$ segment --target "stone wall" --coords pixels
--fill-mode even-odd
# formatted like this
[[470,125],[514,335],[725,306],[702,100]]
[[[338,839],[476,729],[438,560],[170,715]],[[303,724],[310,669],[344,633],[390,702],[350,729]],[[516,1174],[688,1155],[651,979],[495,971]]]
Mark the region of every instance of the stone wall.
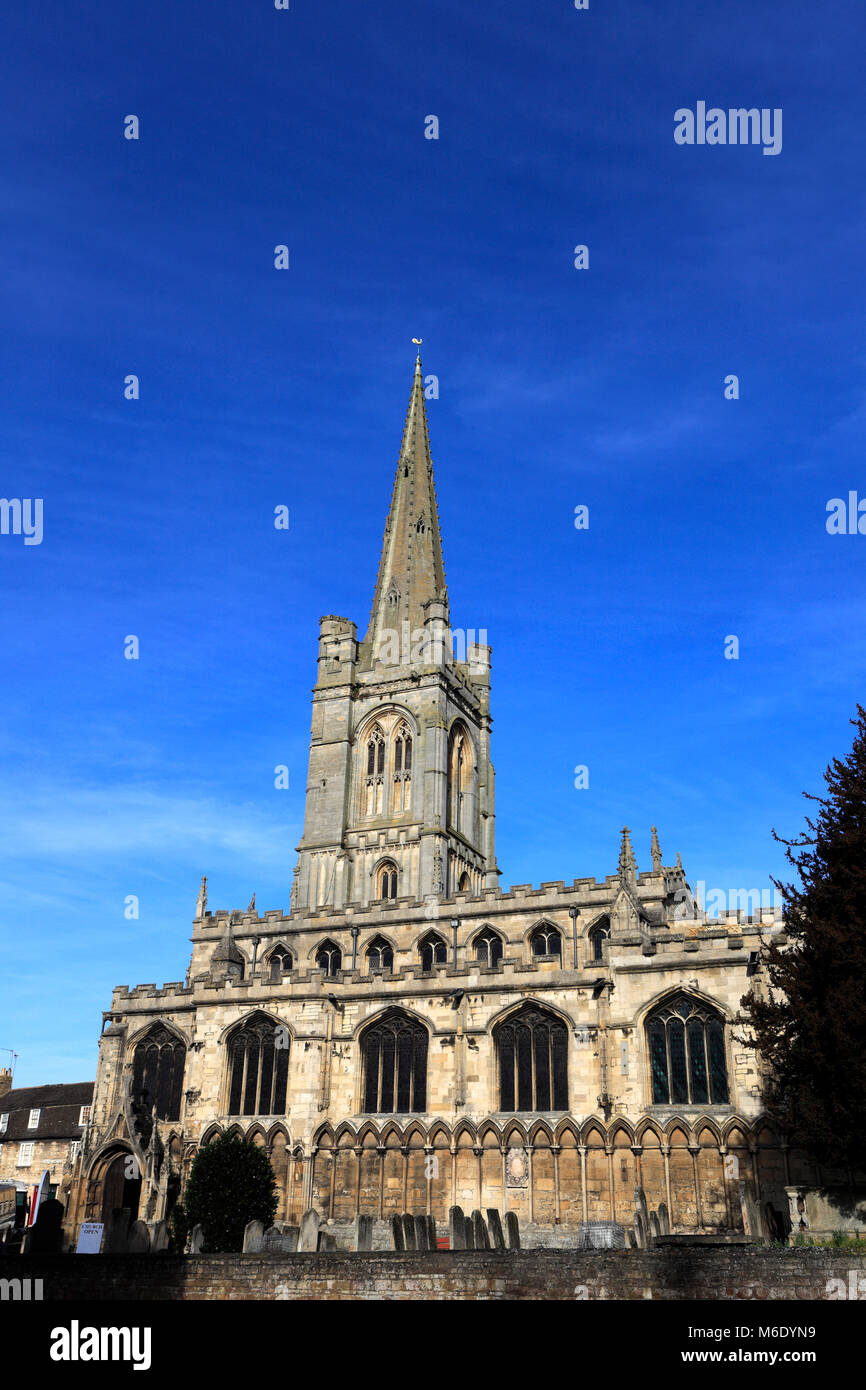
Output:
[[532,1251],[273,1255],[21,1257],[0,1262],[0,1277],[42,1279],[44,1301],[145,1299],[184,1300],[308,1299],[531,1300],[749,1300],[866,1298],[866,1259],[844,1251],[727,1248],[638,1251]]

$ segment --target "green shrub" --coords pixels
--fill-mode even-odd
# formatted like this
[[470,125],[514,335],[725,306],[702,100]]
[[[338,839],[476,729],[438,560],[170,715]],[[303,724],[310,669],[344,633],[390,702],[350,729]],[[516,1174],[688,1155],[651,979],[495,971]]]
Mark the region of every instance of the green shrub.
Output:
[[272,1224],[277,1208],[276,1184],[269,1158],[263,1148],[244,1142],[240,1137],[223,1135],[200,1148],[194,1160],[185,1195],[185,1214],[189,1229],[200,1224],[203,1229],[203,1253],[234,1252],[242,1249],[245,1226],[252,1220],[260,1220],[266,1228]]

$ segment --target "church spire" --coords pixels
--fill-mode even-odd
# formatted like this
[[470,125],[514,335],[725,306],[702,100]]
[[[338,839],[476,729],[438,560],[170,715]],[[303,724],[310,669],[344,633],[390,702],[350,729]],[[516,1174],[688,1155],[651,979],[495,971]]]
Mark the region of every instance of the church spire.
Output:
[[622,831],[622,840],[619,859],[619,876],[622,883],[628,883],[634,886],[636,882],[636,863],[630,839],[630,833],[628,827],[624,827]]
[[375,660],[385,639],[395,633],[401,647],[414,642],[417,631],[423,629],[428,613],[425,606],[435,599],[445,607],[436,614],[448,622],[447,593],[429,439],[420,353],[417,358],[384,539],[366,642],[369,660]]

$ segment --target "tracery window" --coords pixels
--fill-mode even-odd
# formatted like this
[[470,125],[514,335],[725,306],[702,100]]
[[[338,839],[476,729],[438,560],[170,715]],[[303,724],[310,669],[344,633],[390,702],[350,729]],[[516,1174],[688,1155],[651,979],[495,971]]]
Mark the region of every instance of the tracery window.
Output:
[[548,924],[542,924],[532,933],[531,940],[532,955],[537,956],[557,956],[561,958],[562,950],[561,935],[556,928]]
[[646,1027],[651,1067],[653,1104],[728,1104],[729,1095],[723,1019],[715,1010],[685,993],[667,1000],[650,1015]]
[[421,942],[420,950],[422,971],[427,972],[432,971],[434,966],[447,963],[447,944],[439,934],[431,931]]
[[568,1106],[568,1029],[562,1021],[542,1007],[528,1002],[496,1027],[494,1033],[499,1069],[500,1110],[524,1112],[567,1110]]
[[377,872],[377,898],[381,900],[388,900],[395,899],[397,895],[397,888],[398,872],[396,864],[389,860],[381,864]]
[[394,743],[393,785],[394,789],[393,808],[395,814],[401,813],[409,808],[411,796],[412,746],[412,735],[407,725],[404,721],[398,726]]
[[228,1035],[227,1046],[229,1065],[229,1090],[228,1115],[283,1115],[286,1109],[289,1050],[287,1028],[263,1014],[256,1014],[245,1020]]
[[340,949],[332,940],[327,940],[319,946],[315,957],[316,967],[323,970],[328,977],[336,976],[341,971],[342,954]]
[[596,962],[602,962],[605,958],[605,950],[610,931],[608,922],[604,921],[593,928],[589,934],[591,961]]
[[462,725],[458,724],[453,727],[449,738],[447,800],[447,818],[449,826],[455,830],[471,837],[467,801],[467,793],[469,789],[472,760],[472,751],[468,736]]
[[371,972],[375,970],[393,970],[393,951],[386,939],[378,935],[367,949],[368,968]]
[[428,1035],[424,1026],[399,1009],[392,1009],[371,1024],[362,1035],[361,1042],[363,1062],[363,1108],[366,1113],[399,1113],[422,1112],[426,1109],[426,1090]]
[[155,1103],[158,1119],[177,1120],[180,1116],[186,1053],[185,1044],[173,1033],[162,1024],[153,1025],[135,1047],[133,1057],[132,1099],[134,1104],[144,1107],[149,1112]]
[[383,814],[384,804],[385,738],[378,723],[371,731],[367,741],[366,752],[366,772],[364,792],[364,813],[369,816]]
[[503,951],[501,938],[490,928],[486,928],[476,936],[474,942],[475,958],[489,966],[496,966],[502,958]]
[[292,970],[293,963],[291,953],[285,948],[278,945],[271,954],[268,960],[268,971],[270,980],[277,983]]

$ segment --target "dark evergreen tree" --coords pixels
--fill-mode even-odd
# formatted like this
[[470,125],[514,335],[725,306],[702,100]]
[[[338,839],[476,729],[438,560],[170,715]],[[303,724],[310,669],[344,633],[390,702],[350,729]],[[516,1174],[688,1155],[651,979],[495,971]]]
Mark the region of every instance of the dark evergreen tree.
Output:
[[833,760],[825,774],[827,793],[822,797],[803,793],[820,807],[815,817],[806,819],[807,831],[794,841],[773,836],[786,846],[787,861],[797,870],[799,885],[774,881],[783,899],[786,945],[771,937],[763,952],[768,987],[766,999],[751,992],[741,1000],[755,1041],[770,1071],[767,1106],[790,1136],[820,1164],[866,1167],[866,710],[858,705],[857,718],[851,721],[857,731],[850,754]]
[[241,1251],[245,1227],[250,1220],[261,1220],[266,1228],[273,1223],[277,1202],[274,1173],[265,1150],[236,1136],[222,1135],[200,1148],[193,1162],[184,1200],[185,1219],[189,1229],[200,1224],[203,1229],[203,1253]]

